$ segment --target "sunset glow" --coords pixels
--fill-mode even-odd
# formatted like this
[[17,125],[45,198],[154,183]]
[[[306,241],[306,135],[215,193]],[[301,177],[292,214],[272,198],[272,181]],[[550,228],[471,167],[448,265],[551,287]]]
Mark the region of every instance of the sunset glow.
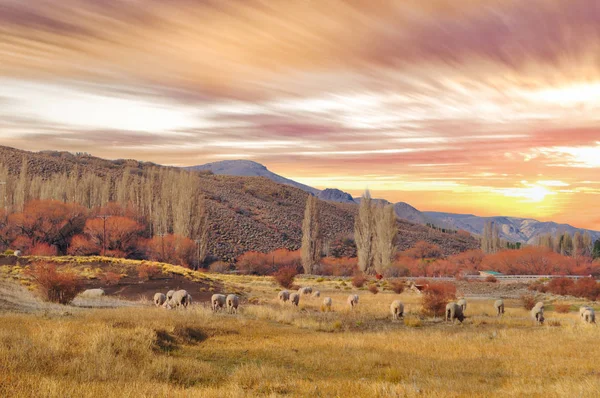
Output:
[[600,6],[597,0],[573,0],[351,1],[259,0],[193,1],[0,0],[0,144],[30,150],[84,151],[105,158],[131,158],[171,165],[187,166],[227,159],[250,159],[266,165],[271,171],[318,188],[335,187],[359,196],[368,187],[375,196],[409,203],[419,209],[491,215],[521,216],[567,223],[580,227],[600,229],[600,176],[600,68],[596,57],[600,49]]

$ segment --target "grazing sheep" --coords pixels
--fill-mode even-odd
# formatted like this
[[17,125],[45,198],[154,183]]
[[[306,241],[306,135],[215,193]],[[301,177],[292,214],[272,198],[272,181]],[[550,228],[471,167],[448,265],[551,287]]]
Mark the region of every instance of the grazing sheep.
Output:
[[579,310],[580,318],[583,319],[584,317],[584,312],[589,309],[591,309],[591,307],[587,306],[582,306],[582,308],[581,306]]
[[538,324],[542,325],[545,319],[543,315],[543,304],[540,306],[537,305],[533,307],[531,311],[531,318],[535,320],[537,324]]
[[544,303],[542,302],[537,302],[534,307],[534,308],[538,308],[541,309],[542,314],[544,310]]
[[458,299],[457,303],[460,307],[461,306],[463,313],[466,311],[467,307],[467,303],[466,299],[463,298],[459,300]]
[[312,293],[312,287],[301,287],[300,289],[299,287],[298,293],[302,295],[307,295]]
[[390,308],[393,320],[397,320],[399,317],[403,317],[404,311],[404,304],[398,300],[396,300],[391,303]]
[[289,298],[292,305],[297,306],[299,305],[300,295],[301,294],[295,293],[291,293]]
[[97,298],[101,297],[105,295],[105,291],[103,289],[97,288],[95,289],[88,289],[84,291],[80,294],[81,297],[90,298]]
[[230,314],[235,312],[237,315],[237,312],[239,304],[239,299],[237,295],[233,294],[229,294],[226,298],[227,310]]
[[332,299],[329,297],[325,297],[323,301],[323,305],[324,307],[327,311],[331,311],[332,303]]
[[278,300],[284,303],[288,301],[290,297],[290,293],[286,290],[283,290],[278,293]]
[[175,293],[175,290],[169,290],[166,295],[166,299],[167,301],[171,301],[174,293]]
[[583,312],[582,316],[582,320],[587,323],[595,323],[595,312],[593,308],[589,307]]
[[162,293],[155,293],[153,300],[155,305],[155,306],[159,307],[163,305],[166,301],[166,295]]
[[222,294],[213,294],[211,298],[211,308],[213,312],[215,312],[223,308],[226,303],[226,296]]
[[347,302],[352,309],[357,305],[358,305],[359,300],[359,296],[355,294],[349,295]]
[[168,304],[172,307],[178,308],[180,307],[187,308],[190,303],[191,305],[191,297],[186,290],[178,290],[173,294],[172,298]]
[[452,321],[452,322],[456,319],[460,321],[462,323],[465,318],[461,306],[454,302],[451,302],[446,305],[445,318],[446,321]]
[[496,310],[497,314],[497,316],[502,316],[504,313],[505,312],[504,307],[504,303],[502,299],[500,299],[495,301],[494,306]]
[[320,291],[316,290],[316,291],[312,293],[312,296],[316,298],[319,298],[320,296]]

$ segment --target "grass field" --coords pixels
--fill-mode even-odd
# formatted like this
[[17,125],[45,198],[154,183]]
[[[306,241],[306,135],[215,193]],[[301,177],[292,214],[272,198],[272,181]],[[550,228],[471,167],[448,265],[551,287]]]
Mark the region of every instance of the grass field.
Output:
[[[370,397],[439,396],[536,396],[593,397],[600,391],[598,327],[580,324],[576,310],[568,314],[554,313],[549,306],[545,326],[535,326],[517,301],[508,301],[504,318],[493,317],[493,299],[470,300],[464,324],[448,324],[439,319],[420,317],[420,296],[413,293],[398,295],[388,292],[376,294],[338,286],[338,281],[309,282],[321,290],[321,298],[302,298],[299,309],[275,302],[277,287],[265,278],[227,276],[223,281],[243,286],[253,304],[245,302],[237,316],[210,312],[206,303],[195,303],[191,309],[178,311],[159,310],[141,302],[139,306],[113,309],[78,309],[46,310],[34,314],[0,313],[0,396],[23,397],[81,397],[104,396],[135,397],[238,397],[253,396]],[[399,297],[406,305],[406,319],[392,323],[389,313],[389,303]],[[350,311],[344,304],[349,292],[361,294],[358,310]],[[321,312],[320,305],[324,296],[332,296],[334,303],[333,312]]]

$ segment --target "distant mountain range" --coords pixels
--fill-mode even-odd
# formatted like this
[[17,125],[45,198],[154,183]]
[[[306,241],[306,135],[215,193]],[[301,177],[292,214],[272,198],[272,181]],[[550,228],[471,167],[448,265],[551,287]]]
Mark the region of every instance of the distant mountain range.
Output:
[[[541,222],[535,219],[499,216],[493,217],[482,217],[470,214],[460,214],[429,211],[420,211],[407,203],[399,202],[394,204],[395,212],[399,218],[418,224],[433,224],[440,227],[458,230],[464,230],[476,235],[481,235],[486,222],[491,221],[497,224],[500,228],[500,237],[509,241],[534,244],[538,236],[549,233],[566,232],[573,234],[577,231],[583,232],[588,231],[592,236],[594,240],[600,239],[600,231],[580,229],[567,224],[560,224],[553,222]],[[215,174],[238,176],[256,176],[265,177],[275,182],[299,188],[316,196],[322,200],[333,202],[359,204],[362,198],[353,198],[350,194],[334,188],[328,188],[323,191],[297,182],[281,176],[270,171],[262,164],[246,160],[227,160],[188,168],[189,170],[210,171]],[[384,199],[374,199],[383,204],[392,204]]]

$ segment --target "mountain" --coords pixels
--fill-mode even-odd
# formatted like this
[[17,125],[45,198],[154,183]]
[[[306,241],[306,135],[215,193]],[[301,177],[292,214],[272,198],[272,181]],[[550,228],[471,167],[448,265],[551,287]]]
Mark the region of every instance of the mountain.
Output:
[[580,233],[589,232],[594,240],[600,239],[600,232],[591,230],[580,229],[567,224],[561,224],[553,222],[543,222],[533,219],[501,216],[493,217],[481,217],[470,214],[459,214],[427,211],[421,213],[425,216],[430,218],[436,225],[443,225],[453,229],[461,229],[477,235],[482,234],[486,222],[490,221],[496,223],[500,229],[500,237],[509,241],[527,243],[532,244],[536,243],[537,237],[549,233],[554,234],[557,232],[568,232],[572,235],[579,230]]
[[319,193],[317,197],[321,200],[336,202],[343,203],[350,203],[355,204],[355,202],[350,194],[342,191],[338,189],[327,188]]
[[225,160],[223,161],[215,162],[202,165],[187,167],[186,169],[193,171],[209,171],[216,175],[242,176],[249,177],[265,177],[277,183],[296,187],[312,194],[318,196],[320,192],[319,190],[297,182],[274,173],[267,169],[266,166],[256,162],[247,160]]
[[395,214],[400,218],[414,223],[420,224],[424,224],[431,223],[431,220],[424,214],[412,206],[407,203],[403,202],[399,202],[394,205]]

